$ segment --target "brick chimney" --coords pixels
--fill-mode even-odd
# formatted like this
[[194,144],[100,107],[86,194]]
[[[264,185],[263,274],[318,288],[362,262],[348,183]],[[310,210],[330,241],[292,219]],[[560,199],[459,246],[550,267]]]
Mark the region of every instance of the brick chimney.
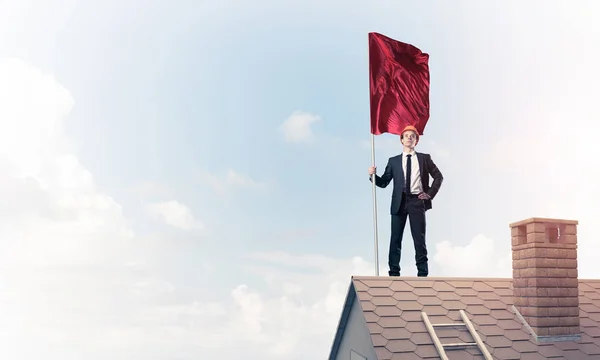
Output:
[[533,218],[510,224],[512,239],[514,305],[524,319],[538,337],[572,337],[580,334],[579,321],[579,301],[577,259],[577,221],[539,218]]

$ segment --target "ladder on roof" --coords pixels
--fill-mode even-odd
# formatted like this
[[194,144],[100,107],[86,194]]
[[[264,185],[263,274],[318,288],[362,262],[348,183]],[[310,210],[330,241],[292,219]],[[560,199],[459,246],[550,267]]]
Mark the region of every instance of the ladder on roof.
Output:
[[[436,324],[431,323],[427,314],[423,311],[421,314],[424,322],[436,348],[440,354],[441,360],[449,360],[445,350],[447,348],[453,349],[475,346],[479,348],[486,360],[494,360],[482,341],[464,310],[459,310],[463,322],[458,323]],[[471,343],[454,343],[442,344],[435,331],[435,327],[454,327],[457,326],[466,326],[466,327],[473,338],[475,342]]]

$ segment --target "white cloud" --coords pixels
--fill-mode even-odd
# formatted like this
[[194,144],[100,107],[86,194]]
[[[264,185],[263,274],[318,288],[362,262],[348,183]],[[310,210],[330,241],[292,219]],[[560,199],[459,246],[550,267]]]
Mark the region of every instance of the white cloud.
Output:
[[62,129],[62,119],[70,111],[74,102],[69,92],[57,83],[53,77],[43,74],[38,70],[30,70],[25,63],[15,59],[0,60],[0,99],[2,99],[0,110],[3,130],[0,134],[0,156],[10,168],[11,174],[24,177],[36,175],[40,173],[45,162],[54,160],[61,161],[61,159],[49,159],[48,154],[52,154],[62,146],[64,139],[59,135]]
[[123,264],[136,260],[137,255],[134,251],[134,234],[129,227],[120,207],[113,199],[97,190],[92,176],[69,149],[62,130],[64,119],[74,104],[71,94],[53,78],[19,60],[0,60],[0,190],[3,200],[0,206],[0,267],[3,277],[0,301],[0,357],[26,359],[42,356],[47,359],[78,358],[77,351],[65,350],[78,343],[82,348],[93,348],[106,330],[106,323],[127,313],[128,306],[115,306],[115,296],[125,297],[132,281],[131,272]]
[[248,330],[247,338],[258,342],[267,349],[269,354],[275,358],[284,357],[298,359],[322,356],[328,352],[332,341],[352,275],[373,275],[372,265],[358,256],[350,260],[333,259],[320,255],[295,255],[281,252],[252,254],[248,256],[258,264],[249,269],[266,280],[269,287],[259,293],[244,286],[237,288],[234,293],[234,297],[237,309],[245,314],[241,317]]
[[159,183],[151,181],[145,181],[135,185],[131,189],[132,192],[143,198],[152,198],[156,197],[161,198],[165,198],[172,197],[171,190],[166,185]]
[[[148,239],[137,238],[128,225],[121,208],[112,198],[98,191],[92,175],[67,148],[61,125],[73,102],[68,92],[51,78],[22,62],[14,61],[0,64],[1,103],[13,106],[0,108],[0,132],[5,139],[17,139],[0,153],[0,189],[5,200],[0,207],[0,266],[4,275],[0,295],[0,354],[1,358],[30,359],[102,359],[108,356],[117,359],[195,358],[199,354],[227,359],[248,358],[305,358],[306,353],[299,353],[297,349],[307,349],[313,358],[328,352],[350,276],[368,267],[363,260],[346,261],[317,256],[296,257],[284,254],[262,254],[255,257],[267,272],[255,274],[268,281],[268,288],[262,290],[243,284],[232,288],[229,298],[206,298],[186,295],[186,290],[174,285],[152,266],[162,252]],[[189,228],[199,225],[187,207],[175,201],[150,204],[150,209],[174,226]],[[230,171],[226,179],[230,185],[255,186],[253,182]],[[298,266],[294,272],[287,271],[276,263],[281,261]],[[10,91],[12,85],[30,90]],[[236,347],[229,347],[231,337],[236,338]],[[202,293],[202,286],[194,286],[194,291]]]
[[314,141],[315,137],[312,130],[312,125],[316,122],[320,120],[319,116],[307,112],[295,111],[284,122],[280,127],[280,129],[286,141],[290,143],[308,143]]
[[246,174],[239,173],[232,169],[228,169],[224,175],[219,175],[207,172],[199,173],[199,180],[209,186],[220,195],[229,195],[235,189],[242,189],[263,191],[270,187],[274,186],[274,183],[270,182],[260,182],[253,179],[253,178]]
[[[65,139],[62,135],[62,121],[74,103],[71,95],[52,78],[18,60],[11,59],[0,62],[0,155],[0,193],[4,194],[0,215],[3,233],[3,246],[10,248],[10,256],[5,252],[4,266],[43,266],[62,263],[84,263],[101,259],[126,245],[133,234],[127,227],[120,206],[111,198],[96,191],[92,176],[79,162],[76,156],[68,151]],[[102,240],[108,232],[115,238],[107,241]]]
[[510,251],[503,251],[497,248],[493,240],[480,234],[473,238],[471,242],[464,246],[452,245],[449,241],[444,241],[436,244],[433,260],[440,268],[440,276],[459,277],[495,277],[512,278],[512,255]]
[[[250,359],[285,359],[297,360],[322,356],[329,351],[349,285],[351,275],[370,275],[372,266],[360,258],[348,259],[333,259],[318,255],[306,255],[296,256],[286,253],[260,253],[247,256],[258,265],[246,267],[247,278],[254,277],[265,281],[255,286],[241,284],[232,288],[227,297],[217,301],[198,301],[172,303],[149,307],[135,313],[138,328],[131,327],[118,333],[133,344],[148,347],[148,354],[195,358],[200,354],[204,357],[216,357],[233,360],[242,357]],[[173,290],[155,279],[137,287],[145,290],[144,299],[157,294],[167,294]],[[231,338],[236,338],[235,347],[231,346]],[[288,265],[294,266],[293,270],[288,269]]]
[[191,210],[186,205],[174,200],[166,201],[148,204],[147,209],[153,214],[160,217],[167,224],[171,226],[185,230],[198,229],[202,229],[203,227],[202,223],[195,219]]

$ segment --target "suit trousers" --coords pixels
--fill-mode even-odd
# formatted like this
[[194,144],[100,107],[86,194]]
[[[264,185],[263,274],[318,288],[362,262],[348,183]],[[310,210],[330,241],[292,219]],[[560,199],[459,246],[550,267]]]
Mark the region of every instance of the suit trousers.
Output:
[[417,195],[411,194],[407,195],[403,193],[400,208],[397,214],[392,214],[391,221],[391,233],[389,253],[389,276],[400,276],[400,264],[403,234],[407,218],[410,220],[410,227],[415,249],[415,258],[417,270],[417,276],[425,277],[428,276],[428,262],[427,249],[425,241],[426,229],[426,222],[424,201],[418,198]]

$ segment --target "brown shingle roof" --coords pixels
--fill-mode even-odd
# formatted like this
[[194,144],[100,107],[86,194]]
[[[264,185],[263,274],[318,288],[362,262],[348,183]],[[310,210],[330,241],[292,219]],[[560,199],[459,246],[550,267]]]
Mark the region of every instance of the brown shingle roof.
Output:
[[[512,279],[442,278],[373,277],[352,277],[349,299],[356,297],[360,303],[375,350],[379,360],[414,359],[440,359],[439,354],[421,316],[422,311],[426,312],[432,324],[461,322],[459,311],[463,309],[494,359],[509,360],[563,359],[567,360],[588,359],[600,359],[600,280],[579,280],[580,315],[581,337],[576,341],[540,342],[533,338],[513,309],[513,292]],[[446,328],[436,328],[436,332],[442,343],[474,342],[466,327],[450,327]],[[484,359],[477,347],[459,350],[446,350],[450,360],[459,359]],[[345,320],[341,319],[340,328],[345,327]]]

